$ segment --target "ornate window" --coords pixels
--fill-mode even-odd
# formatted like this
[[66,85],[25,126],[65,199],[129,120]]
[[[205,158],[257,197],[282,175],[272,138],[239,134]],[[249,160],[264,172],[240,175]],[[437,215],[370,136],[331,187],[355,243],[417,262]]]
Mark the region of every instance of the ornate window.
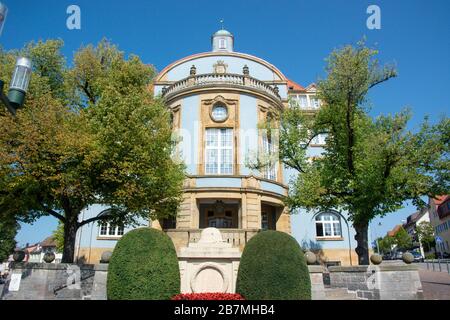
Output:
[[339,238],[342,236],[341,228],[341,224],[339,216],[333,213],[322,213],[317,215],[315,219],[316,229],[316,236],[320,238],[321,237],[325,237],[330,238],[334,237]]
[[214,121],[218,122],[222,122],[226,120],[228,117],[228,111],[226,106],[222,104],[216,104],[212,109],[211,113],[211,117]]
[[205,174],[233,174],[233,129],[227,128],[207,128],[205,134],[206,139],[205,148]]
[[99,236],[106,237],[121,237],[124,233],[124,226],[119,226],[104,222],[100,224]]
[[263,152],[267,157],[268,164],[262,170],[263,177],[267,179],[276,180],[276,172],[277,162],[273,161],[274,158],[276,154],[276,152],[274,144],[271,138],[269,137],[268,137],[267,133],[263,133],[262,136],[262,144]]

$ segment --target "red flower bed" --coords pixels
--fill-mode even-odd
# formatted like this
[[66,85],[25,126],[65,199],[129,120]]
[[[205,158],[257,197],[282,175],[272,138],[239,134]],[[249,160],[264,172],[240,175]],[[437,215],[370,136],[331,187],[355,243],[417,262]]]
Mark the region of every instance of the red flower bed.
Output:
[[189,293],[187,294],[179,294],[174,296],[171,300],[245,300],[240,294],[222,293]]

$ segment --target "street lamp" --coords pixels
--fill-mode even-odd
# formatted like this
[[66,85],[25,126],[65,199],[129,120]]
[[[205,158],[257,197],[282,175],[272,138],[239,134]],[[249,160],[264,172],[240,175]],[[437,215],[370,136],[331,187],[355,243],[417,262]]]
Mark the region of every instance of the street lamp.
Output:
[[0,1],[0,36],[2,33],[3,27],[5,22],[8,10],[6,6],[2,3]]
[[[379,239],[377,235],[376,242],[378,254],[380,254],[379,241]],[[378,225],[380,228],[382,224],[381,223],[380,221],[378,224]]]
[[31,60],[25,57],[19,57],[17,60],[11,81],[9,89],[8,96],[5,96],[3,92],[4,82],[0,79],[0,98],[3,103],[10,112],[15,115],[17,109],[23,105],[31,77],[32,67]]

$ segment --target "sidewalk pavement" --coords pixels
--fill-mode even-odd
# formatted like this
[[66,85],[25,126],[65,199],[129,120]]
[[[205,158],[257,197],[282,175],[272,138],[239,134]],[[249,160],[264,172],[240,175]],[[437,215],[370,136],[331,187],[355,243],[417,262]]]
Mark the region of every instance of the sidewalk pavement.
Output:
[[445,272],[434,272],[426,269],[426,266],[425,269],[419,269],[419,274],[421,279],[423,292],[425,300],[450,300],[450,275]]

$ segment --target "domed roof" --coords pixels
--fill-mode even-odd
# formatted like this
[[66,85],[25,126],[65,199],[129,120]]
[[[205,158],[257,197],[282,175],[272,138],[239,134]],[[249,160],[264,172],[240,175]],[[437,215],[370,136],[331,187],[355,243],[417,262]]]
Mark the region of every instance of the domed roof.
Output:
[[219,30],[213,34],[213,38],[215,36],[233,36],[230,32],[224,29],[220,29],[222,30]]

